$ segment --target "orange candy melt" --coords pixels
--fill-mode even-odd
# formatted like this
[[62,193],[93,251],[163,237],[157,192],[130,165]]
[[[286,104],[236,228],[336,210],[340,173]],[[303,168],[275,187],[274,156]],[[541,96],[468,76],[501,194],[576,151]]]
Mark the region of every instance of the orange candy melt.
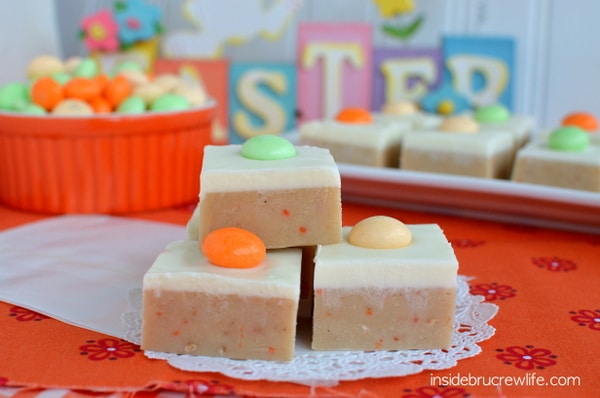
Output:
[[95,113],[101,114],[102,113],[111,113],[112,111],[112,107],[110,103],[105,99],[102,97],[97,97],[89,101],[89,103],[93,109]]
[[59,103],[64,99],[63,87],[55,80],[49,77],[42,77],[33,84],[31,88],[31,101],[49,111],[50,111]]
[[578,127],[586,131],[591,132],[596,132],[599,126],[596,118],[592,114],[582,112],[578,112],[567,115],[563,120],[562,123],[563,126],[573,126]]
[[113,108],[117,108],[120,103],[130,96],[133,90],[133,85],[125,76],[119,75],[113,79],[107,82],[104,89],[104,96],[109,103],[111,104]]
[[336,119],[338,121],[344,123],[365,124],[372,123],[373,119],[371,113],[365,109],[359,108],[347,108],[342,110],[337,114]]
[[204,239],[201,244],[201,248],[204,254],[210,263],[218,266],[230,268],[251,268],[260,264],[264,259],[266,255],[266,249],[262,240],[255,234],[245,229],[234,227],[225,227],[210,232]]
[[80,77],[75,77],[70,80],[65,84],[64,89],[64,93],[66,98],[78,99],[84,101],[88,102],[96,98],[101,96],[102,87],[99,81],[92,79]]
[[100,86],[102,91],[103,91],[110,80],[110,78],[105,74],[98,74],[98,75],[94,77],[94,79]]

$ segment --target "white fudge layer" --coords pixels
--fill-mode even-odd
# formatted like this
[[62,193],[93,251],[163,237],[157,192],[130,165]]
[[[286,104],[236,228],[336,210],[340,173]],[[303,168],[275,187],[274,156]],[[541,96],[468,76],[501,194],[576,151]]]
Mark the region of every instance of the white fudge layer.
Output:
[[225,145],[223,146],[205,146],[203,164],[200,179],[201,192],[200,199],[208,193],[221,192],[265,191],[274,190],[328,187],[341,187],[341,180],[339,171],[329,150],[310,146],[296,146],[296,157],[278,160],[255,160],[246,158],[241,155],[241,145]]
[[315,140],[331,142],[335,142],[369,148],[382,149],[386,148],[391,143],[399,143],[406,132],[410,131],[410,124],[406,122],[395,121],[393,122],[377,122],[366,124],[343,123],[333,120],[327,120],[323,121],[313,121],[305,123],[300,127],[299,132],[301,142]]
[[343,227],[343,243],[319,246],[315,258],[314,289],[335,288],[353,289],[360,288],[422,288],[435,287],[450,288],[455,287],[458,267],[458,262],[451,246],[440,227],[435,224],[424,224],[420,225],[408,225],[413,237],[412,243],[407,247],[396,249],[371,249],[355,246],[348,243],[348,237],[351,227]]
[[540,160],[547,162],[564,163],[595,166],[600,168],[600,145],[594,143],[588,146],[584,151],[578,152],[560,151],[551,149],[547,146],[545,138],[541,138],[529,144],[517,152],[517,158],[526,158]]
[[210,264],[200,250],[198,241],[177,241],[170,244],[166,247],[143,277],[143,289],[157,291],[188,291],[201,292],[217,295],[236,295],[258,297],[278,297],[298,300],[299,296],[301,261],[301,249],[293,249],[270,250],[262,264],[256,267],[248,269],[237,269],[220,267]]
[[534,127],[534,121],[531,117],[523,115],[512,115],[507,121],[495,123],[494,122],[486,123],[480,123],[480,127],[484,130],[488,129],[507,130],[514,133],[517,137],[521,137],[528,136],[532,131]]
[[517,143],[522,144],[529,139],[533,131],[534,126],[533,119],[528,116],[515,115],[510,117],[510,119],[505,122],[499,123],[480,123],[479,125],[482,131],[496,130],[507,131],[513,134]]
[[437,129],[443,120],[442,116],[420,112],[411,114],[401,115],[386,114],[384,113],[378,113],[374,115],[375,120],[383,122],[398,122],[409,123],[411,130]]
[[470,155],[489,156],[500,153],[506,153],[512,151],[514,144],[513,134],[507,132],[503,133],[498,131],[491,133],[480,132],[476,133],[461,133],[434,131],[422,131],[418,132],[412,132],[405,135],[403,143],[403,152],[411,149],[424,150],[433,150],[437,152],[450,153],[462,153]]

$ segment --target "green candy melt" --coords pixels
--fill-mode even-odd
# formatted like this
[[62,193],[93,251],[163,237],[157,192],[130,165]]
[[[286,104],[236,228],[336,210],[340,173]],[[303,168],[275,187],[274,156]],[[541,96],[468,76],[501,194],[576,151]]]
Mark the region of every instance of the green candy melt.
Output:
[[15,111],[24,106],[30,102],[29,92],[29,88],[27,85],[20,83],[8,83],[1,87],[0,88],[0,110]]
[[46,110],[40,106],[36,105],[37,104],[29,103],[31,104],[27,104],[18,110],[19,112],[23,114],[34,115],[43,115],[47,114]]
[[88,78],[92,78],[98,75],[99,69],[97,64],[95,60],[91,58],[84,58],[77,66],[74,72],[74,76]]
[[128,114],[138,114],[145,113],[146,109],[146,105],[144,100],[138,96],[130,96],[122,102],[119,105],[116,110],[117,113]]
[[119,64],[116,67],[113,71],[115,75],[119,74],[120,72],[129,71],[139,72],[143,72],[143,68],[136,62],[132,61],[124,61]]
[[588,147],[590,138],[588,133],[579,127],[571,126],[565,126],[553,130],[548,138],[548,145],[551,149],[560,151],[579,152],[583,151]]
[[51,78],[57,82],[62,85],[65,85],[71,78],[71,76],[67,73],[63,72],[59,72],[52,75],[51,74]]
[[483,106],[477,109],[474,117],[477,122],[482,123],[497,123],[504,122],[508,120],[510,116],[510,112],[504,106],[497,104],[493,105]]
[[190,104],[188,100],[184,97],[180,95],[176,94],[165,94],[156,99],[150,106],[150,110],[155,111],[167,111],[184,110],[190,108]]
[[241,153],[243,157],[255,160],[279,160],[294,157],[296,154],[296,150],[293,144],[285,138],[274,135],[266,134],[256,136],[249,139],[242,145]]

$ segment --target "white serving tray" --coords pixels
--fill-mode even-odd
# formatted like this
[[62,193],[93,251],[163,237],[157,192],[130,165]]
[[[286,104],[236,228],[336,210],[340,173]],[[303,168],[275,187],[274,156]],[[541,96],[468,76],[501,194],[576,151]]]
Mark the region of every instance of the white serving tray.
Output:
[[600,193],[514,182],[506,180],[488,179],[411,171],[388,168],[378,168],[345,164],[338,164],[342,180],[342,196],[345,201],[402,208],[530,225],[557,228],[585,232],[600,233]]

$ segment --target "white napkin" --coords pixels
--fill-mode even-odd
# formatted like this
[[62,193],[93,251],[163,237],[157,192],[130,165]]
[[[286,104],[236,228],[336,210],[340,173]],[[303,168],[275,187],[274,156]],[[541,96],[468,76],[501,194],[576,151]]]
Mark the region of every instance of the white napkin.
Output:
[[120,320],[122,314],[131,310],[128,297],[131,290],[141,288],[143,275],[168,242],[186,238],[185,227],[162,223],[100,215],[82,216],[69,214],[25,225],[0,233],[0,300],[30,309],[73,325],[121,338],[126,335],[126,327]]

